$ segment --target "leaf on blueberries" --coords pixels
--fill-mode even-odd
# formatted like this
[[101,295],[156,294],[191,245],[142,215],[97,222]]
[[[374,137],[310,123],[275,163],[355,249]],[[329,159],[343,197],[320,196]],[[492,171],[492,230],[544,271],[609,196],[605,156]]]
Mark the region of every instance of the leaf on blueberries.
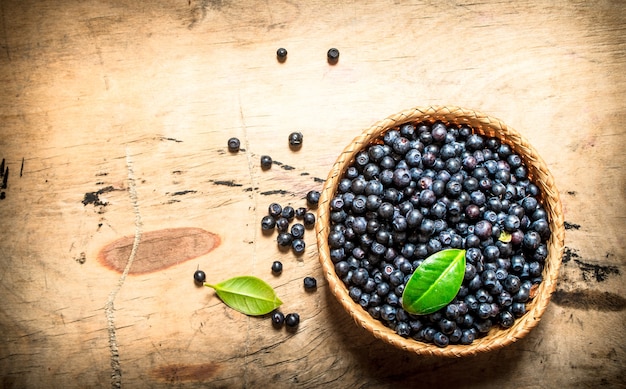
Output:
[[416,269],[406,285],[402,297],[402,305],[405,311],[411,314],[424,315],[432,313],[447,305],[457,294],[463,281],[466,263],[465,256],[465,250],[455,249],[446,249],[433,254],[424,260],[422,264]]
[[214,289],[219,298],[228,306],[244,314],[254,316],[263,315],[269,313],[281,305],[282,303],[271,286],[261,279],[251,276],[238,276],[213,285],[206,283],[204,285]]

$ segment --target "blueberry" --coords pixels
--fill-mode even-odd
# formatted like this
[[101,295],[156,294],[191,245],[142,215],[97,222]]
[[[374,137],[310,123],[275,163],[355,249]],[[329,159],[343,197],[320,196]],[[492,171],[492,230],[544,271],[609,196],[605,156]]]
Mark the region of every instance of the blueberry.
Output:
[[291,228],[291,234],[294,239],[298,239],[303,237],[304,235],[305,229],[303,224],[299,223],[294,223]]
[[500,306],[505,307],[509,306],[513,303],[513,299],[510,293],[506,291],[502,291],[498,297],[498,301],[500,305]]
[[502,327],[507,328],[511,327],[514,324],[515,318],[511,312],[507,311],[501,311],[499,315],[499,322]]
[[292,235],[286,232],[282,232],[278,234],[277,239],[277,244],[281,247],[287,247],[291,245],[293,240]]
[[484,220],[481,220],[476,223],[474,230],[474,234],[480,238],[481,240],[485,240],[491,236],[492,232],[492,225],[493,224],[488,221]]
[[429,326],[427,327],[426,327],[421,330],[422,334],[422,338],[426,341],[431,342],[433,342],[435,336],[437,332],[435,328]]
[[200,285],[204,283],[206,280],[206,276],[205,272],[201,270],[196,270],[198,271],[194,272],[194,281],[195,283]]
[[303,218],[303,223],[305,227],[309,227],[309,228],[315,225],[316,218],[314,214],[310,212],[306,212]]
[[273,274],[278,275],[282,273],[283,268],[283,264],[279,261],[273,261],[271,269]]
[[267,170],[267,169],[271,168],[273,162],[271,157],[267,155],[262,155],[260,159],[260,164],[262,169]]
[[472,263],[466,262],[464,277],[465,280],[471,280],[476,276],[477,272],[476,273],[476,268]]
[[308,210],[304,207],[299,207],[295,209],[295,216],[297,219],[302,220],[307,211]]
[[338,276],[343,278],[343,277],[347,276],[350,270],[350,265],[345,261],[340,261],[335,264],[335,271]]
[[404,337],[408,337],[411,333],[411,329],[408,323],[403,321],[404,322],[400,322],[396,325],[395,330],[397,334]]
[[269,216],[264,216],[261,221],[261,227],[263,231],[272,231],[276,225],[276,221],[273,217]]
[[285,318],[284,314],[279,311],[274,311],[271,316],[272,324],[273,322],[274,327],[278,328],[282,327],[283,323],[285,322]]
[[515,302],[511,304],[510,311],[514,316],[518,318],[522,316],[523,316],[526,311],[526,307],[524,303],[520,302]]
[[338,61],[339,57],[339,50],[335,48],[332,48],[328,50],[327,55],[327,59],[330,64],[334,64]]
[[295,210],[292,206],[288,205],[282,209],[281,216],[285,218],[290,221],[295,217]]
[[317,287],[317,282],[315,278],[313,277],[308,276],[306,277],[305,277],[303,282],[304,284],[304,288],[307,290],[315,290]]
[[228,146],[228,150],[231,152],[238,152],[240,149],[240,141],[238,138],[234,137],[229,139],[228,140],[227,144]]
[[539,245],[541,242],[541,238],[539,234],[535,231],[528,231],[528,232],[524,234],[523,241],[523,246],[527,249],[536,250]]
[[285,325],[288,327],[294,328],[298,326],[300,321],[300,317],[299,314],[295,313],[290,313],[285,316]]
[[281,62],[285,61],[286,58],[288,53],[287,54],[287,50],[284,48],[279,48],[276,53],[278,60]]
[[541,276],[543,268],[543,266],[538,262],[534,261],[529,263],[529,273],[531,277],[536,277]]
[[411,180],[411,176],[409,170],[408,170],[404,168],[399,168],[393,171],[393,183],[396,187],[401,188],[407,187],[410,184]]
[[449,344],[449,340],[448,336],[447,336],[441,332],[436,332],[433,337],[433,343],[439,347],[445,347]]
[[410,167],[419,167],[421,163],[421,154],[419,150],[413,148],[409,150],[408,150],[405,156],[405,159]]
[[474,328],[480,333],[484,333],[482,334],[489,332],[489,331],[493,325],[492,321],[489,319],[483,319],[485,320],[476,321],[474,324]]
[[483,256],[486,261],[490,261],[491,262],[495,261],[499,258],[500,254],[500,251],[497,246],[493,245],[487,245],[483,250]]
[[382,159],[386,154],[385,149],[380,145],[374,145],[369,148],[368,153],[370,160],[374,162],[380,162]]
[[550,233],[550,228],[547,220],[545,219],[540,219],[533,221],[530,227],[532,229],[538,233],[542,239],[546,239],[549,237]]
[[384,297],[386,297],[390,291],[390,287],[388,283],[384,282],[379,282],[376,288],[376,292],[379,296]]
[[452,320],[446,319],[448,318],[444,318],[439,321],[439,326],[441,330],[441,332],[447,335],[451,334],[456,328],[456,322]]
[[383,304],[385,305],[382,305],[380,314],[382,319],[388,321],[392,321],[396,318],[396,314],[397,310],[396,308],[388,304]]
[[457,327],[452,333],[448,335],[449,340],[450,344],[455,344],[459,343],[463,333],[463,331],[461,328]]
[[287,231],[289,227],[289,220],[281,216],[277,219],[275,221],[275,225],[276,229],[280,232],[287,232]]
[[389,281],[391,285],[396,286],[402,284],[404,281],[404,274],[401,270],[396,270],[391,273],[389,277]]
[[303,140],[303,134],[300,132],[292,132],[289,136],[288,138],[289,144],[292,149],[297,149],[301,147]]
[[300,238],[296,238],[298,239],[293,239],[291,243],[292,248],[295,254],[299,255],[303,253],[304,253],[306,246],[305,241]]
[[271,203],[268,208],[269,215],[275,218],[277,218],[281,215],[282,211],[282,207],[280,204],[276,203]]
[[459,341],[460,344],[464,345],[468,345],[472,343],[475,339],[475,333],[470,330],[463,330],[462,336],[461,337]]

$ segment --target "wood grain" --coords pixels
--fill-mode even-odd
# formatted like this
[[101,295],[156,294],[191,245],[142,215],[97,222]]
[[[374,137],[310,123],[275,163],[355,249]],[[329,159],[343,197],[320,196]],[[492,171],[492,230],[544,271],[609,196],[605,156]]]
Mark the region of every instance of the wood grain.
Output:
[[[0,202],[0,332],[0,372],[3,387],[105,387],[117,383],[130,387],[412,387],[624,387],[624,270],[626,251],[621,234],[626,226],[625,133],[626,5],[617,1],[563,2],[436,2],[390,1],[348,2],[317,0],[307,2],[214,0],[133,2],[125,0],[47,2],[0,0],[0,155],[10,172]],[[465,359],[443,360],[408,355],[378,341],[356,326],[328,291],[317,258],[313,232],[306,232],[307,251],[301,258],[278,250],[273,236],[262,235],[259,224],[270,202],[303,206],[307,191],[319,188],[339,153],[360,131],[380,119],[415,105],[458,105],[492,114],[523,134],[546,160],[561,190],[567,228],[565,259],[557,293],[541,322],[525,339],[500,351]],[[219,236],[221,244],[204,255],[152,273],[121,275],[98,262],[97,255],[108,243],[137,233],[144,235],[167,229],[198,228]],[[273,329],[268,318],[249,318],[225,307],[209,289],[195,287],[191,276],[199,265],[213,282],[244,273],[267,279],[284,302],[283,312],[298,312],[303,319],[296,333]],[[303,148],[295,153],[287,147],[287,135],[295,129],[305,134]],[[301,279],[312,274],[320,283],[315,293],[304,292]],[[227,153],[226,140],[237,135],[245,152]],[[279,162],[266,172],[260,169],[259,157],[266,153]],[[336,66],[326,63],[326,50],[335,46],[342,52]],[[119,370],[112,370],[111,328],[119,356]],[[279,258],[285,266],[281,277],[271,276],[270,264]],[[277,47],[290,51],[284,64],[276,61]],[[130,196],[131,169],[136,197]]]

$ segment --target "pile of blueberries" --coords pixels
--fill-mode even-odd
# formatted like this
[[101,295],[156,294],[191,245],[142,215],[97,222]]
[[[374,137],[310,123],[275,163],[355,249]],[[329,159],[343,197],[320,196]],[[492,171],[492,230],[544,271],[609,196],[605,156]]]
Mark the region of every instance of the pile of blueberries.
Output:
[[[296,255],[300,255],[304,253],[306,245],[304,239],[305,228],[313,228],[315,224],[315,214],[305,207],[298,207],[297,209],[290,205],[282,206],[277,203],[271,203],[268,207],[268,214],[262,218],[261,223],[262,231],[267,234],[271,234],[275,231],[278,231],[277,239],[277,243],[280,248],[291,248]],[[320,195],[319,191],[313,190],[308,192],[306,197],[309,207],[317,207]]]
[[[358,153],[338,184],[337,191],[329,204],[331,228],[328,239],[330,254],[336,273],[348,288],[350,297],[371,315],[402,336],[444,347],[450,344],[470,344],[496,326],[507,328],[526,312],[526,303],[533,297],[537,284],[542,283],[542,272],[548,253],[546,244],[551,234],[546,212],[539,201],[540,189],[530,181],[523,159],[507,145],[498,140],[475,133],[470,126],[425,122],[403,124],[384,133],[379,140]],[[466,266],[463,283],[455,298],[446,307],[427,315],[410,315],[402,308],[401,297],[407,282],[416,268],[430,255],[446,248],[466,249]]]

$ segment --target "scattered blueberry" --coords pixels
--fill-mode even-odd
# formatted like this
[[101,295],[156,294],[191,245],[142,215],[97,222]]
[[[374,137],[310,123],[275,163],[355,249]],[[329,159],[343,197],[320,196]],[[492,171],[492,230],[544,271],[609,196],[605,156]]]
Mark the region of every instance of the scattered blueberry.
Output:
[[271,203],[268,208],[268,211],[269,215],[275,218],[277,218],[281,215],[282,211],[282,207],[280,204],[276,203]]
[[271,168],[273,161],[271,157],[267,155],[263,155],[260,159],[260,164],[262,169],[266,170]]
[[293,239],[290,233],[284,232],[282,232],[278,234],[277,238],[277,242],[278,246],[283,247],[289,247],[292,243]]
[[303,219],[305,214],[306,214],[307,210],[305,207],[300,207],[295,210],[295,216],[296,218],[301,220]]
[[316,289],[317,285],[317,282],[315,278],[309,276],[304,278],[304,288],[307,290],[312,290]]
[[296,255],[300,255],[304,253],[306,246],[305,242],[302,238],[292,239],[291,245],[293,250]]
[[203,284],[206,280],[206,276],[205,272],[201,270],[197,270],[194,274],[194,279],[195,283],[200,285]]
[[306,197],[307,203],[309,206],[316,207],[318,204],[320,197],[320,192],[315,190],[312,190],[307,193]]
[[288,53],[286,49],[284,48],[279,48],[276,53],[277,57],[279,62],[284,62],[286,59]]
[[294,223],[291,228],[291,234],[294,239],[299,239],[303,238],[305,231],[304,225],[300,223]]
[[285,321],[285,317],[283,313],[279,311],[274,311],[271,316],[272,323],[275,328],[279,328],[282,327],[282,326]]
[[290,221],[295,217],[295,210],[292,206],[288,205],[284,207],[281,213],[281,216]]
[[240,148],[240,141],[238,138],[234,137],[228,140],[228,150],[231,152],[238,152]]
[[295,313],[290,313],[285,316],[285,325],[288,327],[294,328],[298,326],[300,321],[300,317],[299,314]]
[[272,231],[276,225],[276,221],[273,217],[269,216],[264,216],[261,221],[261,227],[263,231]]
[[273,273],[277,275],[281,274],[283,269],[283,264],[279,261],[274,261],[271,268],[272,272]]
[[327,58],[329,63],[333,64],[337,62],[339,57],[339,50],[335,48],[332,48],[328,50],[327,54]]
[[289,135],[288,139],[290,147],[294,149],[300,148],[302,144],[303,140],[303,134],[300,132],[293,132]]
[[304,226],[309,228],[313,226],[314,226],[316,219],[315,215],[313,213],[309,212],[308,212],[304,214],[303,222]]

